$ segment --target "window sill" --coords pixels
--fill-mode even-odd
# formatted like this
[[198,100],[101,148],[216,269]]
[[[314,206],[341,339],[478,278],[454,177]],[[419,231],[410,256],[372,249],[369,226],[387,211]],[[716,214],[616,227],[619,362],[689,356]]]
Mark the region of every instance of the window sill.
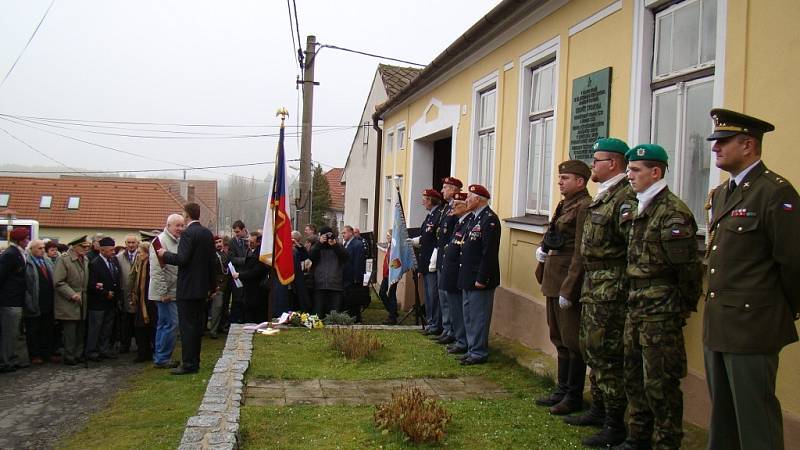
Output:
[[527,215],[502,219],[504,220],[508,228],[542,234],[546,231],[546,226],[549,222],[549,216],[528,214]]

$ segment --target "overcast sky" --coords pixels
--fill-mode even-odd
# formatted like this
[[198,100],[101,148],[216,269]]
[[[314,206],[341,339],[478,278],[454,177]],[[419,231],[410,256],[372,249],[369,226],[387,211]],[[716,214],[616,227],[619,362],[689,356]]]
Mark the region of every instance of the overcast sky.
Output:
[[[277,134],[275,110],[282,105],[290,111],[289,125],[298,125],[298,91],[294,88],[297,69],[286,0],[224,1],[164,1],[56,0],[37,34],[0,90],[0,114],[78,120],[232,125],[266,125],[274,128],[211,128],[93,123],[106,128],[47,122],[58,127],[28,122],[14,123],[0,119],[0,163],[59,166],[8,135],[6,131],[67,166],[96,170],[146,169],[176,167],[173,163],[194,166],[246,163],[273,160],[277,138],[228,138],[232,135]],[[499,2],[495,0],[411,0],[403,2],[296,0],[303,48],[307,34],[316,34],[318,42],[350,48],[426,64]],[[317,58],[314,123],[321,126],[357,126],[377,64],[386,61],[324,48]],[[0,81],[6,75],[49,6],[51,0],[0,0]],[[313,158],[330,166],[343,166],[356,130],[321,129],[313,138]],[[153,139],[112,136],[97,133],[178,136],[182,134],[133,131],[128,128],[219,134],[225,139]],[[273,170],[268,166],[193,172],[196,177],[224,177],[227,172],[262,178]],[[299,157],[298,139],[287,139],[287,158]],[[58,133],[120,150],[113,151],[52,134]]]

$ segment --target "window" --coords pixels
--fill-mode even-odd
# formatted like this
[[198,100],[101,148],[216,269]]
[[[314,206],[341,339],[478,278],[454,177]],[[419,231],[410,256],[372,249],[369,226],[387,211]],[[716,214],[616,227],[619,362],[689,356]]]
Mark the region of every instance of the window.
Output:
[[360,198],[359,219],[359,227],[363,232],[367,229],[369,221],[369,202],[367,198]]
[[527,183],[525,191],[525,214],[549,215],[550,195],[552,180],[552,173],[554,130],[554,115],[556,72],[556,63],[554,59],[527,69],[530,73],[530,83],[528,99],[528,121],[529,125],[527,145]]
[[397,131],[397,144],[396,148],[399,150],[404,150],[405,148],[406,134],[405,132],[406,130],[404,125],[400,126],[398,126]]
[[395,193],[396,193],[395,185],[402,193],[403,187],[403,178],[400,174],[396,176],[386,176],[384,182],[384,200],[383,223],[383,232],[381,236],[375,238],[379,241],[385,238],[386,231],[392,228],[396,197]]
[[363,145],[365,148],[368,146],[369,140],[369,135],[371,127],[370,126],[370,122],[367,121],[363,123],[362,130],[362,139]]
[[72,196],[68,198],[67,209],[78,209],[80,204],[80,197],[76,196]]
[[48,209],[51,208],[52,200],[53,199],[52,195],[42,195],[41,200],[40,198],[40,203],[39,207]]
[[669,156],[669,169],[665,175],[668,185],[689,207],[698,220],[705,216],[704,204],[710,181],[710,151],[711,143],[705,140],[712,130],[712,123],[708,115],[714,101],[714,66],[716,51],[716,0],[688,0],[669,7],[655,14],[655,31],[653,49],[653,67],[651,83],[652,98],[651,141],[664,147]]
[[387,132],[386,148],[387,153],[392,151],[394,150],[395,138],[395,134],[393,130],[391,130]]
[[0,207],[8,207],[9,202],[10,198],[10,194],[6,193],[0,193]]
[[495,146],[496,103],[497,93],[496,84],[492,84],[477,93],[477,108],[475,112],[476,127],[476,147],[473,156],[473,170],[472,177],[475,183],[483,185],[491,194],[493,183],[493,173]]

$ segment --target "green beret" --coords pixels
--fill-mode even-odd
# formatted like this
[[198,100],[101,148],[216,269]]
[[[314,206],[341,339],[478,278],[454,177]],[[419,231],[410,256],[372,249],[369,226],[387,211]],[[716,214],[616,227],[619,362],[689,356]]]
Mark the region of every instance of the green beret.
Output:
[[628,161],[637,161],[641,160],[658,161],[665,163],[668,163],[668,155],[664,148],[656,144],[640,144],[628,151],[625,156]]
[[594,143],[593,148],[593,152],[602,151],[616,153],[620,154],[624,156],[629,150],[628,145],[623,141],[619,139],[615,138],[600,138]]
[[559,166],[559,174],[573,174],[581,177],[588,181],[591,176],[591,170],[587,164],[582,161],[578,160],[569,160],[562,162]]

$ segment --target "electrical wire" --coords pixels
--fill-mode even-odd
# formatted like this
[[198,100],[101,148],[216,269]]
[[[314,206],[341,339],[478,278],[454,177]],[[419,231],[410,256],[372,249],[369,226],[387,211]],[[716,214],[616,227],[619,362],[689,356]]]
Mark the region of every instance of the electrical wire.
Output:
[[295,30],[297,35],[298,57],[299,64],[301,69],[305,68],[302,46],[302,42],[299,24],[296,2],[295,0],[292,0],[293,8],[294,12],[295,26]]
[[403,63],[423,67],[427,65],[399,59],[366,52],[357,50],[355,50],[328,44],[323,44],[325,45],[320,45],[319,49],[315,53],[315,58],[317,53],[323,48],[329,48],[333,49],[377,58],[382,59],[394,61]]
[[25,52],[36,35],[41,26],[56,0],[51,0],[50,4],[45,12],[31,35],[20,53],[0,83],[0,89],[2,87],[11,74]]
[[71,167],[55,158],[50,156],[44,152],[38,149],[27,142],[19,138],[4,128],[0,127],[0,130],[6,133],[8,136],[24,145],[35,152],[47,159],[53,162],[66,168],[75,173],[86,175],[87,174],[76,169]]
[[[59,162],[59,164],[63,165],[73,171],[84,175],[95,174],[126,173],[140,173],[163,172],[182,170],[204,170],[222,168],[232,168],[274,164],[274,161],[267,161],[263,162],[259,162],[236,164],[214,165],[209,166],[193,167],[184,169],[174,168],[152,169],[137,169],[115,170],[79,171],[63,164]],[[14,173],[37,174],[63,174],[66,172],[60,171],[36,171],[14,170],[0,170],[0,173]],[[58,161],[48,157],[50,159],[56,162]],[[6,131],[0,127],[0,130]],[[32,146],[31,148],[36,151]]]
[[295,40],[295,36],[293,20],[292,13],[291,5],[291,1],[287,0],[287,7],[289,16],[290,32],[291,37],[292,41],[292,51],[293,59],[296,63],[299,71],[300,68],[299,61],[296,60],[295,49],[299,47]]

